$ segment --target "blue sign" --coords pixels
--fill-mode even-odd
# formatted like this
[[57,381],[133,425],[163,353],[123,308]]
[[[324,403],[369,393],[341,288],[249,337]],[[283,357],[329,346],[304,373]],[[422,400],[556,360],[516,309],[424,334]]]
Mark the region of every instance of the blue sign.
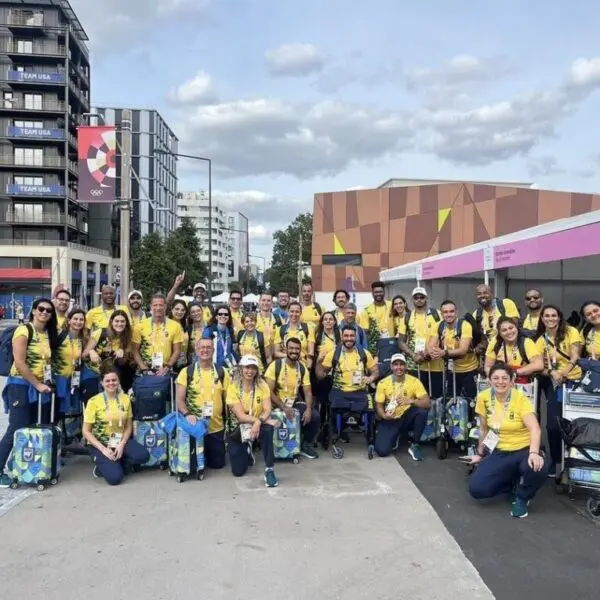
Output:
[[64,187],[60,185],[38,185],[16,184],[7,184],[7,195],[48,196],[64,196]]
[[39,83],[65,83],[66,78],[64,73],[52,72],[26,72],[10,70],[8,72],[8,81]]
[[14,137],[44,139],[54,139],[63,140],[65,136],[65,133],[63,129],[42,128],[20,127],[10,126],[7,129],[7,137]]

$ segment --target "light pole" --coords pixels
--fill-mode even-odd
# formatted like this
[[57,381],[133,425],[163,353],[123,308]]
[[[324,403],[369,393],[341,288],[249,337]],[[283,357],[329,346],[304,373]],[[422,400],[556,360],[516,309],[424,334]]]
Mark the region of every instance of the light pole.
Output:
[[173,152],[169,150],[155,149],[153,153],[157,154],[170,155],[180,158],[185,158],[193,160],[202,161],[208,163],[208,226],[209,230],[208,241],[208,254],[209,258],[208,273],[208,291],[209,301],[212,301],[212,279],[213,275],[212,268],[212,160],[209,158]]
[[266,273],[266,259],[265,257],[248,254],[249,258],[253,258],[258,259],[263,261],[263,280],[262,285],[264,289],[265,282],[264,281]]

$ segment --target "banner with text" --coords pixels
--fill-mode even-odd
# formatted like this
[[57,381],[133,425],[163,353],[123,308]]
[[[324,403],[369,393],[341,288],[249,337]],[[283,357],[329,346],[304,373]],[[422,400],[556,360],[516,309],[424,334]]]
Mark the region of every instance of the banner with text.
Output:
[[78,130],[78,160],[79,168],[78,201],[85,203],[111,203],[115,201],[116,193],[116,130],[114,126],[80,126]]

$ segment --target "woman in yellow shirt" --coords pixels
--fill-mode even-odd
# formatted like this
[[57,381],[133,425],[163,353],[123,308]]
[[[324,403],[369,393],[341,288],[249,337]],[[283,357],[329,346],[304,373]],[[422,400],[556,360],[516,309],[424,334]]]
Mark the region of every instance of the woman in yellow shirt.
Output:
[[584,324],[582,330],[582,337],[586,356],[596,361],[600,356],[600,302],[588,301],[582,305],[580,313],[584,320]]
[[87,403],[84,415],[83,436],[91,447],[90,452],[94,465],[93,473],[94,477],[103,477],[109,485],[118,485],[123,479],[125,474],[136,466],[145,464],[150,458],[148,451],[132,438],[132,410],[129,396],[120,390],[119,375],[115,369],[109,368],[102,375],[103,392],[91,398]]
[[271,344],[268,338],[265,340],[265,333],[261,331],[257,331],[257,315],[254,313],[246,313],[243,318],[243,330],[238,332],[234,349],[241,357],[248,355],[255,356],[259,362],[259,371],[262,376],[266,368],[271,361]]
[[544,369],[539,379],[541,391],[543,391],[547,402],[547,434],[551,461],[549,469],[549,476],[556,476],[556,465],[560,463],[562,458],[562,446],[558,420],[562,415],[562,396],[563,384],[570,388],[573,384],[581,379],[583,373],[577,363],[581,355],[581,337],[577,330],[566,323],[563,313],[557,306],[547,305],[542,309],[538,324],[536,345],[544,360]]
[[491,367],[489,375],[491,388],[479,393],[477,397],[475,411],[480,420],[480,437],[476,455],[470,457],[470,463],[478,466],[469,481],[469,494],[476,499],[486,499],[502,494],[512,493],[512,506],[511,513],[513,517],[522,518],[527,517],[529,503],[543,484],[547,475],[548,465],[544,455],[540,450],[541,432],[533,406],[524,393],[514,387],[514,371],[504,363],[497,363]]
[[322,361],[329,352],[334,351],[337,346],[341,343],[341,337],[337,321],[335,317],[335,313],[331,311],[327,311],[321,316],[320,321],[315,334],[315,355],[316,359],[310,372],[311,384],[313,396],[316,402],[316,408],[321,409],[321,415],[322,423],[325,416],[323,412],[327,405],[327,401],[332,385],[332,378],[329,376],[323,379],[319,379],[315,374],[316,364]]
[[181,326],[184,338],[182,346],[182,350],[177,361],[174,366],[174,371],[177,373],[188,364],[188,355],[187,350],[189,347],[190,337],[188,323],[188,305],[184,300],[178,299],[172,303],[170,310],[170,318]]
[[228,449],[232,473],[236,477],[244,476],[250,465],[255,465],[253,450],[254,443],[259,439],[265,464],[264,481],[266,487],[276,487],[278,483],[274,470],[274,448],[273,443],[274,427],[278,422],[270,418],[272,408],[268,384],[260,377],[258,361],[255,356],[247,355],[240,360],[239,368],[227,390],[226,401],[229,413],[228,424]]
[[489,374],[491,367],[498,361],[506,363],[513,369],[518,383],[527,383],[536,374],[543,370],[543,363],[542,354],[533,340],[522,335],[515,320],[510,317],[502,317],[498,319],[497,328],[498,335],[493,336],[487,347],[485,358],[485,373]]
[[203,308],[200,304],[192,303],[189,308],[188,343],[189,344],[183,346],[182,352],[186,352],[188,359],[188,364],[196,361],[196,347],[198,340],[202,339],[204,329],[207,324],[204,320],[204,313]]
[[393,297],[391,303],[390,316],[388,330],[391,337],[396,337],[399,335],[406,335],[406,328],[407,302],[405,297],[401,295],[397,295]]

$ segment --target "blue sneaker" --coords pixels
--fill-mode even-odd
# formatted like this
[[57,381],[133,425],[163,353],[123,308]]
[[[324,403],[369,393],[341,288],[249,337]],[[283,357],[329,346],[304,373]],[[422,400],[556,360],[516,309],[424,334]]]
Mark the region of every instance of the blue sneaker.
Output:
[[528,511],[529,501],[524,500],[517,496],[516,496],[513,502],[512,501],[511,515],[516,518],[524,518],[528,516]]
[[9,488],[13,480],[10,476],[3,472],[0,476],[0,488]]
[[424,460],[424,456],[421,449],[419,445],[414,443],[410,445],[408,452],[411,457],[414,461],[422,461]]
[[273,488],[278,486],[278,481],[273,469],[274,468],[266,468],[264,474],[264,481],[266,487]]

